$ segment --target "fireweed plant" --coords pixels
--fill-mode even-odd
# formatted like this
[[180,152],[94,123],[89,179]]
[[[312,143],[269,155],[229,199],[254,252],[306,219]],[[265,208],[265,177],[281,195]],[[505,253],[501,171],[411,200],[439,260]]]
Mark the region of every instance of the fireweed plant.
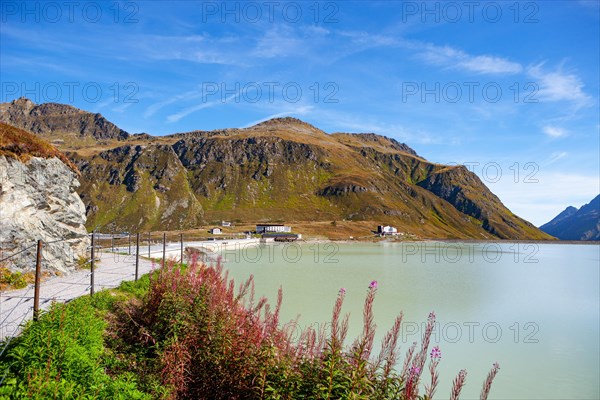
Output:
[[[117,290],[97,293],[91,303],[96,307],[95,315],[85,314],[100,329],[105,326],[102,343],[98,341],[98,329],[94,330],[94,357],[91,363],[98,375],[94,375],[93,385],[86,386],[87,376],[79,377],[76,383],[64,382],[76,398],[99,398],[117,388],[103,376],[110,376],[116,382],[127,382],[130,398],[207,399],[379,399],[428,400],[433,398],[439,382],[437,368],[442,356],[439,347],[428,348],[435,323],[435,314],[430,312],[420,345],[415,342],[407,350],[403,363],[399,358],[399,338],[402,321],[402,313],[396,318],[392,327],[384,336],[378,354],[373,354],[375,331],[373,307],[378,285],[375,280],[368,285],[363,311],[363,329],[359,337],[346,346],[349,315],[341,312],[347,290],[340,289],[333,308],[330,332],[308,328],[302,332],[298,340],[292,340],[292,323],[280,328],[279,319],[283,293],[280,288],[275,306],[271,307],[264,298],[255,299],[254,284],[252,276],[237,289],[219,260],[215,265],[206,265],[193,259],[187,267],[168,262],[165,267],[156,269],[142,283],[124,284]],[[37,366],[11,368],[12,389],[0,390],[10,398],[20,398],[15,391],[19,388],[31,390],[31,385],[20,385],[33,375],[56,382],[66,379],[65,375],[45,373],[53,368],[56,359],[35,356]],[[69,304],[51,310],[40,319],[78,318],[79,313],[65,313],[64,308],[73,306]],[[484,383],[480,398],[486,400],[499,367],[495,362]],[[454,380],[450,397],[457,400],[467,377],[463,369]],[[11,354],[28,351],[18,346],[18,340],[0,365],[15,361]],[[64,352],[71,342],[65,338],[57,351]],[[40,331],[34,323],[24,329],[25,338],[31,330]],[[83,330],[77,329],[79,348],[87,342],[81,338]],[[27,376],[20,376],[20,368],[27,372]],[[42,337],[47,333],[39,332],[37,337]]]
[[[120,307],[113,325],[112,333],[129,347],[147,349],[141,364],[127,365],[127,369],[138,367],[142,374],[149,372],[167,389],[171,398],[231,399],[399,399],[412,400],[433,398],[438,382],[437,366],[441,358],[441,350],[436,346],[429,352],[430,339],[435,323],[435,313],[429,315],[420,347],[415,343],[409,348],[400,373],[394,369],[398,363],[399,342],[402,314],[397,317],[392,327],[384,336],[379,354],[373,356],[375,329],[373,318],[373,304],[377,291],[377,281],[372,281],[368,286],[364,305],[362,334],[349,346],[345,346],[349,315],[341,315],[346,289],[340,290],[333,308],[330,333],[309,328],[303,331],[297,341],[291,340],[292,330],[279,327],[279,313],[283,295],[280,288],[275,306],[271,307],[264,298],[255,299],[254,284],[252,276],[237,289],[219,261],[213,267],[193,260],[185,270],[172,263],[152,273],[148,293],[142,301],[133,301]],[[466,372],[461,371],[453,384],[451,396],[457,399],[465,382]],[[495,364],[482,389],[481,398],[486,399],[499,367]],[[428,361],[429,378],[421,395],[422,375]]]

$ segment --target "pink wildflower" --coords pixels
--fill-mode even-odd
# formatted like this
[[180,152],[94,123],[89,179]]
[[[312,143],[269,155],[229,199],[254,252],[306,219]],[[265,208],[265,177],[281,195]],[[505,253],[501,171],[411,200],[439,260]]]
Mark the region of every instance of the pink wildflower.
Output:
[[441,359],[442,354],[441,351],[438,346],[434,346],[431,351],[430,356],[433,360],[437,360]]

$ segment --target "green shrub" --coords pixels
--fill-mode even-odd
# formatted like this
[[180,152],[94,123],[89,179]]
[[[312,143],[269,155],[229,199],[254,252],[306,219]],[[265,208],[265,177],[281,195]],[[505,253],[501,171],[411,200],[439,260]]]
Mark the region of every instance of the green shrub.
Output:
[[34,274],[30,272],[23,273],[19,271],[12,271],[8,268],[4,267],[0,267],[0,290],[4,290],[8,288],[14,289],[18,289],[25,288],[29,284],[33,283],[35,278]]
[[116,377],[108,376],[103,368],[102,359],[104,354],[103,335],[106,323],[98,312],[92,305],[93,300],[88,297],[84,297],[67,304],[54,304],[47,313],[42,314],[38,322],[28,322],[21,335],[11,341],[0,361],[0,371],[6,371],[5,383],[0,388],[0,397],[16,399],[25,398],[109,398],[136,399],[151,398],[137,389],[136,381],[133,374],[126,374]]

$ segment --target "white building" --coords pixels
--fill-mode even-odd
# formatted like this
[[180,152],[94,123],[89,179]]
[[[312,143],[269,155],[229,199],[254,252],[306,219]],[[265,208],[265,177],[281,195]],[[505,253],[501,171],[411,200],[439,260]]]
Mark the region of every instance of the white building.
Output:
[[219,228],[211,228],[209,232],[214,235],[218,235],[222,234],[222,230]]
[[290,233],[291,231],[291,227],[283,225],[284,224],[265,224],[263,225],[256,225],[256,233],[272,233],[276,232],[279,233]]
[[226,221],[222,221],[221,225],[223,226],[221,227],[229,227],[231,226],[231,222]]
[[397,230],[395,227],[389,226],[378,226],[378,230],[376,231],[380,234],[385,235],[395,235],[397,234]]

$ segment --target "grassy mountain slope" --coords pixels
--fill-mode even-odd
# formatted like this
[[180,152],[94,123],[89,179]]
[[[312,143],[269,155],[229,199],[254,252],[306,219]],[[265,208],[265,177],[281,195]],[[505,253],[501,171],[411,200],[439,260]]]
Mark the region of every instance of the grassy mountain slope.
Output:
[[[470,212],[424,183],[446,167],[425,161],[406,146],[396,145],[381,136],[347,135],[329,135],[300,121],[288,119],[270,121],[248,129],[193,133],[174,135],[143,146],[123,146],[79,159],[78,164],[85,178],[83,191],[90,196],[83,199],[91,204],[90,219],[101,226],[113,221],[115,226],[131,228],[136,225],[154,229],[190,227],[202,221],[235,220],[247,221],[334,220],[370,220],[396,224],[404,231],[432,237],[513,238],[545,238],[525,221],[511,214],[476,176],[466,171],[467,180],[452,180],[447,184],[481,196],[472,200],[485,214]],[[165,206],[176,203],[193,205],[194,213],[189,206],[165,215]],[[116,186],[120,191],[109,191],[119,198],[104,195],[110,186]],[[124,210],[119,214],[107,214],[108,209]],[[137,211],[130,209],[134,204],[144,204]],[[155,217],[142,219],[142,211]],[[97,182],[104,182],[105,188],[100,188]]]
[[128,145],[105,151],[93,156],[86,158],[74,154],[70,155],[82,171],[81,197],[87,207],[88,219],[88,227],[114,230],[163,229],[173,230],[197,225],[202,219],[202,207],[190,188],[186,169],[181,164],[171,147],[159,144],[146,146],[136,145]]
[[495,238],[526,239],[546,239],[551,237],[510,212],[475,175],[464,169],[454,169],[425,160],[406,144],[375,134],[326,133],[302,121],[289,117],[270,120],[249,128],[181,133],[163,137],[136,135],[102,141],[72,149],[68,154],[82,172],[81,195],[88,209],[88,227],[134,230],[141,229],[183,229],[223,219],[246,222],[317,221],[369,221],[396,225],[402,231],[425,237],[490,239]]

